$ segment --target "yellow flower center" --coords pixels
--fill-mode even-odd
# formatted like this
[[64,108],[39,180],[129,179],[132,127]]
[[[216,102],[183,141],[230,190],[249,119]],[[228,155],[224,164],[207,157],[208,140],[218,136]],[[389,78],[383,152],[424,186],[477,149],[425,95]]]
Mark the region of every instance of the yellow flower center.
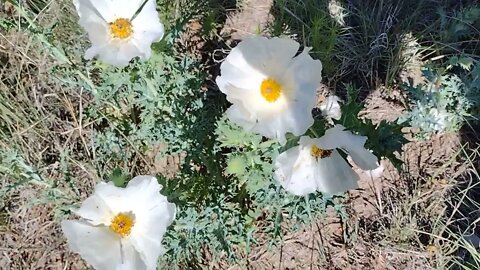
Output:
[[262,82],[261,87],[260,86],[262,96],[269,102],[272,103],[276,101],[280,96],[281,92],[281,85],[275,80],[268,78],[270,79],[266,79]]
[[126,39],[130,37],[133,33],[133,28],[131,23],[129,19],[119,18],[109,24],[110,26],[110,31],[113,37],[113,38],[122,39]]
[[134,220],[132,216],[127,214],[120,213],[115,216],[112,220],[110,225],[110,229],[121,236],[122,237],[128,236],[129,235],[134,224]]
[[318,158],[322,159],[328,157],[332,154],[333,150],[322,149],[318,147],[315,145],[313,145],[311,149],[311,155],[314,157],[318,159]]

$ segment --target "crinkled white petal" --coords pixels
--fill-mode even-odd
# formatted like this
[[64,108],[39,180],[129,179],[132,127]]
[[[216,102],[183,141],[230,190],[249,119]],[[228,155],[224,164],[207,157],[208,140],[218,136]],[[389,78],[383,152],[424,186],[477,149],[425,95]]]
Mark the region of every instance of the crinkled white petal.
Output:
[[340,119],[342,114],[341,111],[340,103],[338,102],[341,102],[340,98],[334,95],[330,96],[328,96],[323,103],[319,107],[321,111],[323,116],[327,119],[334,119],[338,120]]
[[80,23],[87,32],[92,45],[85,53],[85,59],[98,58],[106,63],[117,66],[125,66],[135,57],[140,57],[140,59],[148,59],[151,54],[151,44],[161,39],[164,34],[164,27],[159,18],[156,9],[156,2],[153,0],[148,0],[138,15],[133,19],[132,24],[133,32],[132,37],[122,40],[111,38],[109,23],[121,18],[126,19],[131,19],[143,2],[143,0],[120,0],[114,1],[100,0],[96,1],[90,0],[75,0],[74,3],[80,18]]
[[175,205],[168,202],[166,197],[160,194],[161,187],[158,183],[156,178],[151,176],[137,176],[131,180],[127,186],[134,199],[134,203],[130,206],[137,218],[138,222],[132,231],[132,236],[149,237],[160,241],[168,226],[171,224],[175,217]]
[[[132,191],[125,188],[116,187],[113,182],[104,183],[106,182],[101,182],[96,185],[94,193],[92,196],[96,196],[105,203],[105,204],[115,215],[119,213],[131,211],[133,200],[135,197],[131,195]],[[111,225],[109,223],[105,225]]]
[[110,224],[110,222],[115,215],[101,197],[94,194],[88,198],[84,201],[79,209],[75,211],[76,214],[85,219],[89,221],[90,224],[95,225],[105,224]]
[[358,188],[358,182],[359,177],[348,164],[340,155],[337,150],[333,150],[331,156],[322,159],[318,159],[316,167],[315,177],[317,186],[317,190],[326,193],[333,194],[338,193],[345,192],[349,190]]
[[321,158],[316,158],[311,155],[311,140],[306,137],[302,137],[305,144],[300,143],[300,145],[292,148],[280,154],[277,158],[275,164],[275,178],[286,190],[295,195],[303,196],[316,191],[333,194],[347,191],[358,187],[357,181],[359,177],[347,163],[339,154],[335,149],[329,157]]
[[168,203],[166,197],[160,194],[161,186],[155,177],[151,176],[138,176],[129,181],[129,182],[125,188],[116,187],[112,182],[106,183],[101,183],[97,184],[94,195],[100,197],[111,210],[114,213],[119,213],[132,212],[135,216],[136,222],[131,234],[134,234],[137,230],[141,231],[143,221],[148,222],[150,211],[160,205],[169,210],[172,204]]
[[148,59],[151,54],[151,44],[158,41],[162,39],[164,35],[164,27],[159,18],[158,14],[156,10],[156,2],[153,0],[148,0],[142,10],[138,15],[132,22],[133,27],[135,30],[133,38],[136,46],[139,50],[141,54],[139,55],[141,59]]
[[302,152],[301,146],[296,146],[280,154],[275,161],[275,179],[289,192],[295,195],[302,196],[315,192],[317,188],[316,181],[314,177],[315,170],[313,161],[309,156]]
[[[232,105],[227,112],[228,117],[234,122],[246,129],[260,134],[266,137],[278,139],[282,145],[286,142],[285,135],[290,132],[297,136],[302,135],[313,123],[311,112],[315,104],[315,93],[321,79],[321,71],[322,67],[320,61],[312,59],[308,54],[308,48],[294,58],[300,44],[290,39],[280,38],[269,39],[256,36],[245,39],[234,48],[221,65],[221,76],[217,77],[216,81],[219,88],[225,94]],[[281,95],[275,102],[269,102],[261,95],[261,84],[266,78],[276,80],[281,86]]]
[[100,227],[93,226],[85,222],[65,220],[67,221],[62,221],[61,226],[69,246],[71,250],[81,255],[83,259],[84,259],[97,270],[117,270],[122,261],[122,255],[119,237],[112,232],[108,227]]
[[175,217],[175,204],[166,202],[161,202],[149,209],[148,213],[148,217],[143,217],[146,221],[139,225],[140,230],[133,231],[131,238],[132,243],[139,252],[142,259],[148,267],[154,269],[157,263],[158,257],[164,254],[165,250],[162,245],[161,242],[168,226],[170,225]]
[[377,157],[368,150],[363,147],[367,139],[367,137],[354,134],[346,129],[342,125],[338,124],[332,128],[326,131],[324,136],[319,139],[319,143],[326,149],[340,148],[350,156],[356,165],[357,165],[363,170],[372,170],[376,169],[379,165]]
[[117,269],[122,270],[157,270],[157,264],[152,265],[148,265],[142,258],[142,253],[136,249],[131,240],[131,238],[120,239],[122,251],[122,259],[121,264],[117,265]]
[[108,22],[113,21],[115,17],[115,13],[111,6],[111,1],[107,0],[74,0],[73,2],[78,14],[80,18],[80,22],[88,22],[93,19],[94,20],[100,19],[104,22]]
[[[115,18],[126,18],[131,19],[134,15],[139,9],[144,1],[145,0],[109,0],[110,4],[111,5],[109,7],[113,10]],[[141,12],[137,15],[138,17],[141,13],[145,12],[145,7],[148,5],[145,5]]]
[[156,269],[158,257],[164,253],[164,249],[161,242],[168,226],[171,224],[175,217],[176,208],[174,204],[168,202],[165,196],[159,194],[161,187],[155,177],[151,176],[137,176],[130,181],[126,187],[131,193],[135,197],[135,201],[132,205],[132,211],[136,217],[136,223],[132,230],[129,240],[138,252],[143,262],[147,265],[147,269]]
[[[292,59],[298,51],[299,45],[296,41],[288,38],[280,38],[276,37],[269,39],[265,37],[257,36],[252,36],[244,39],[230,52],[225,61],[232,64],[241,69],[246,68],[244,71],[248,72],[250,67],[258,71],[268,77],[278,77],[282,75]],[[221,72],[225,69],[221,67]]]

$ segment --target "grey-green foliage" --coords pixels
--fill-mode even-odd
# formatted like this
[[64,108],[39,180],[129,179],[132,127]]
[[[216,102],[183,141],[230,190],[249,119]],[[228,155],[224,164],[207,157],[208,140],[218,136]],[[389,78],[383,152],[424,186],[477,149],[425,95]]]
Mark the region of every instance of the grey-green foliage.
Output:
[[480,63],[478,60],[475,65],[472,64],[471,71],[463,78],[466,89],[466,97],[470,102],[472,107],[471,110],[471,114],[474,121],[479,121],[480,117]]
[[[91,90],[95,101],[95,106],[88,107],[85,121],[96,121],[94,143],[98,166],[131,160],[138,153],[144,153],[161,144],[166,144],[165,152],[176,153],[189,150],[194,142],[195,137],[190,136],[194,131],[199,111],[203,106],[202,99],[205,93],[200,89],[203,75],[196,70],[195,62],[184,56],[179,60],[166,53],[159,52],[153,54],[148,62],[135,62],[132,68],[122,69],[100,65],[90,71],[92,76],[98,76],[97,85]],[[113,169],[107,167],[102,170]]]
[[[405,90],[407,90],[412,99],[412,109],[398,120],[401,122],[408,122],[410,126],[419,129],[418,138],[426,139],[434,133],[456,131],[461,127],[464,122],[470,115],[470,110],[472,107],[472,101],[467,97],[468,89],[463,80],[457,75],[451,72],[443,71],[443,74],[431,68],[424,68],[423,73],[426,83],[415,86],[409,85],[404,85]],[[455,65],[459,65],[459,61],[455,61]]]
[[[444,47],[447,52],[457,53],[461,51],[464,53],[478,54],[478,37],[480,34],[480,8],[474,0],[472,3],[466,5],[460,9],[454,10],[453,14],[449,14],[451,10],[437,9],[441,19],[439,23],[439,33],[438,35],[440,46]],[[444,45],[448,43],[448,47]]]
[[250,133],[231,123],[226,118],[222,118],[217,121],[215,136],[217,142],[215,148],[217,153],[221,151],[223,159],[219,162],[224,171],[222,175],[222,181],[213,181],[202,188],[214,191],[202,193],[200,189],[196,194],[200,194],[204,198],[200,200],[188,191],[196,183],[203,181],[202,176],[189,174],[182,175],[183,181],[190,181],[190,185],[179,186],[175,187],[175,193],[184,188],[185,193],[177,198],[178,211],[175,223],[164,240],[168,249],[167,254],[161,258],[161,265],[169,265],[176,264],[177,269],[202,265],[202,258],[207,253],[211,255],[214,262],[221,257],[237,264],[246,263],[245,257],[256,243],[255,236],[259,234],[269,236],[269,246],[278,245],[283,235],[282,223],[286,216],[293,230],[298,229],[301,224],[308,224],[313,217],[323,214],[329,199],[319,194],[313,194],[307,198],[287,194],[273,178],[273,162],[278,153],[279,145],[271,140],[266,140],[259,135]]

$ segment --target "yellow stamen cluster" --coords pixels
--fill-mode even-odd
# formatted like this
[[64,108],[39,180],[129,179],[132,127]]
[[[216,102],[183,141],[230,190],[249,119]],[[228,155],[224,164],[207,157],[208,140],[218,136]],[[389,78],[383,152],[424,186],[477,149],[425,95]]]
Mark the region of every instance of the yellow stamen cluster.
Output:
[[127,214],[120,213],[115,216],[112,220],[110,225],[110,229],[121,236],[122,237],[128,236],[129,235],[134,224],[134,220],[132,216]]
[[113,38],[120,39],[126,39],[130,37],[133,33],[133,28],[131,23],[129,19],[119,18],[109,24],[110,26],[110,31]]
[[315,145],[314,144],[311,148],[311,155],[316,158],[318,159],[318,158],[322,159],[328,157],[332,154],[333,150],[329,150],[323,149],[320,148]]
[[281,86],[278,82],[274,80],[269,78],[270,79],[265,79],[262,83],[260,88],[261,90],[261,94],[265,99],[266,100],[271,103],[275,102],[280,96],[281,92]]

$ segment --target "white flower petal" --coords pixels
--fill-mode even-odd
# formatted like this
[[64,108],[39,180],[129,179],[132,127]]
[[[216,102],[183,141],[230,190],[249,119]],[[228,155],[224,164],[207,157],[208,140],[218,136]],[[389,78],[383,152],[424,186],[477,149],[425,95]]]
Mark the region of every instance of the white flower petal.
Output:
[[127,65],[131,59],[142,54],[135,45],[130,42],[118,46],[114,45],[107,45],[100,47],[93,47],[87,51],[86,56],[85,54],[86,59],[90,59],[96,57],[97,57],[104,62],[112,65],[121,67]]
[[340,155],[335,149],[329,157],[317,160],[318,164],[315,168],[315,177],[317,185],[317,190],[326,193],[333,194],[338,193],[345,192],[349,190],[358,188],[358,182],[359,177],[348,164]]
[[175,205],[164,201],[148,211],[148,222],[144,222],[143,224],[139,224],[142,230],[132,232],[131,240],[136,249],[140,252],[140,256],[147,266],[151,265],[155,266],[159,256],[163,255],[165,251],[161,243],[162,240],[167,228],[172,222],[175,217]]
[[[102,200],[111,211],[115,214],[127,211],[131,208],[132,200],[131,192],[129,190],[115,186],[113,182],[104,183],[106,182],[101,182],[96,185],[94,193],[92,196],[95,196]],[[106,224],[109,225],[110,223]]]
[[157,264],[151,265],[147,265],[143,259],[142,260],[141,252],[136,249],[131,240],[131,238],[121,239],[122,253],[123,255],[121,264],[116,268],[119,270],[157,270]]
[[101,19],[104,23],[109,22],[113,20],[114,16],[114,12],[111,7],[111,0],[73,0],[75,6],[81,22],[87,22],[91,20],[95,20]]
[[150,200],[166,200],[165,197],[159,194],[160,186],[155,177],[147,176],[137,176],[129,182],[126,188],[116,187],[112,181],[107,183],[101,182],[97,185],[93,196],[96,196],[103,200],[113,213],[133,212],[136,216],[138,211],[148,211],[147,206],[151,206],[154,202],[150,202]]
[[148,0],[142,10],[138,15],[133,21],[132,23],[135,30],[133,38],[138,49],[143,55],[140,55],[141,59],[148,59],[151,54],[151,44],[158,41],[162,39],[165,33],[163,24],[160,21],[158,14],[156,10],[156,2],[153,0]]
[[255,118],[251,116],[249,112],[244,109],[243,110],[243,106],[230,106],[225,113],[229,119],[237,124],[247,130],[252,130],[255,125]]
[[232,63],[238,63],[238,67],[252,67],[268,77],[278,77],[282,75],[290,62],[297,52],[299,47],[298,43],[291,39],[285,38],[280,38],[276,37],[271,39],[259,36],[252,36],[244,39],[231,51],[227,59],[232,55]]
[[368,171],[377,169],[379,166],[378,160],[376,156],[368,150],[362,147],[354,147],[347,150],[349,156],[352,158],[353,162],[363,170],[367,170]]
[[383,165],[381,163],[376,169],[367,171],[367,173],[372,179],[376,179],[382,176],[384,169]]
[[111,219],[114,217],[114,214],[108,206],[102,199],[102,198],[94,194],[88,198],[84,201],[79,209],[75,211],[76,214],[85,219],[88,220],[90,224],[95,225],[106,224],[110,224]]
[[70,247],[72,251],[78,253],[90,264],[97,270],[117,270],[117,266],[121,264],[121,250],[119,237],[112,232],[108,227],[97,227],[89,225],[83,222],[66,220],[67,221],[62,221],[61,226]]
[[150,35],[149,41],[154,42],[158,41],[164,36],[164,27],[160,20],[158,13],[156,9],[156,2],[153,0],[148,0],[144,6],[141,12],[136,16],[132,22],[132,24],[136,32]]
[[[101,182],[97,184],[93,195],[86,199],[77,213],[92,222],[91,223],[72,221],[63,221],[62,227],[73,250],[81,255],[97,269],[127,269],[131,270],[142,269],[156,269],[158,257],[164,252],[161,242],[168,226],[172,223],[175,217],[175,205],[168,202],[166,197],[160,194],[161,186],[154,176],[137,176],[131,180],[125,188],[115,187],[112,182],[107,183]],[[115,232],[110,228],[112,221],[120,214],[126,214],[133,218],[133,225],[129,231],[123,232]],[[88,244],[92,241],[98,241],[98,251],[94,245],[93,252]],[[104,259],[101,249],[105,249],[109,244],[108,253]]]
[[[259,86],[255,89],[244,88],[240,88],[233,85],[223,77],[216,77],[216,82],[220,89],[224,88],[227,95],[227,100],[241,107],[254,119],[258,112],[265,111],[269,112],[267,109],[269,106],[266,101],[262,99],[259,93]],[[255,79],[251,80],[255,82]]]
[[299,196],[303,196],[316,191],[316,181],[314,177],[313,159],[304,153],[301,153],[301,146],[296,146],[280,154],[275,161],[275,178],[286,190],[295,195]]
[[112,10],[113,10],[115,19],[116,18],[120,18],[131,19],[134,15],[139,9],[144,1],[145,0],[110,0],[110,4],[109,5]]
[[288,68],[282,76],[284,76],[285,84],[290,88],[299,88],[299,91],[295,91],[295,97],[302,96],[307,100],[305,101],[311,102],[313,107],[316,101],[315,99],[316,91],[300,91],[305,89],[310,89],[314,88],[316,90],[319,85],[321,81],[321,77],[322,65],[319,60],[313,60],[308,53],[309,53],[310,49],[309,48],[305,48],[302,53],[292,59]]
[[[263,80],[267,78],[266,75],[262,74],[258,71],[251,67],[245,62],[241,63],[236,62],[230,58],[228,58],[221,64],[221,76],[216,77],[216,82],[220,90],[227,95],[227,98],[229,98],[232,91],[230,91],[231,87],[240,91],[248,92],[248,95],[253,98],[259,95],[254,95],[253,91],[258,90]],[[237,67],[240,65],[244,65],[246,66]]]
[[109,43],[110,41],[108,26],[105,23],[97,22],[90,21],[83,24],[82,25],[85,29],[89,29],[88,34],[88,36],[92,44],[92,48],[97,46],[102,47]]
[[368,137],[353,134],[353,133],[347,130],[342,125],[338,124],[332,128],[326,131],[324,136],[318,140],[321,146],[327,149],[339,148],[351,156],[352,160],[363,170],[374,170],[379,166],[377,157],[368,150],[363,147]]

